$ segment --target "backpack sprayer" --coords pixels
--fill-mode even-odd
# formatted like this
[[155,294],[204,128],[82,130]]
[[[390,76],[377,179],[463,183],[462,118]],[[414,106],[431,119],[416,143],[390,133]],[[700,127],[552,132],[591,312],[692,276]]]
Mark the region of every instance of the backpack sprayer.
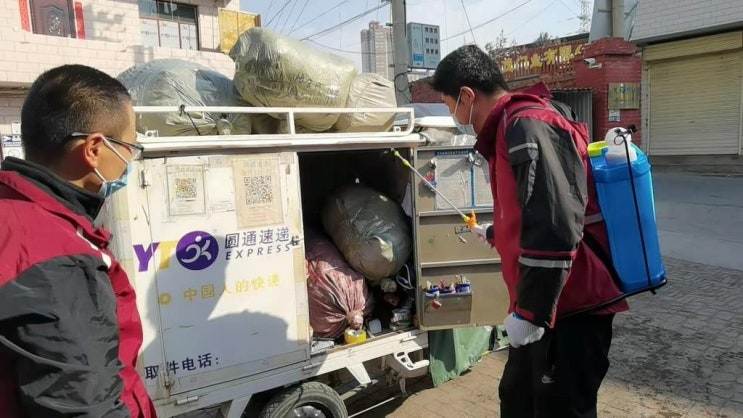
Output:
[[458,213],[466,224],[471,228],[475,227],[477,224],[476,213],[472,210],[469,216],[464,213],[458,208],[444,195],[439,191],[436,188],[429,180],[416,169],[412,165],[409,161],[402,156],[394,147],[390,149],[394,156],[401,160],[403,164],[419,177],[430,190],[439,196],[453,209]]

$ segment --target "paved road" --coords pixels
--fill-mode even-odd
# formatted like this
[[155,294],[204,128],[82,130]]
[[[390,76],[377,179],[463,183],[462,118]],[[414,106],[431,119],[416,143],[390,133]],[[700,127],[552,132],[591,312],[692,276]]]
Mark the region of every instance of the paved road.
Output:
[[663,173],[654,173],[654,180],[657,216],[662,249],[664,255],[685,260],[734,269],[743,270],[743,211],[743,177],[719,177]]
[[[600,417],[634,418],[655,417],[670,418],[743,417],[743,293],[743,272],[668,258],[666,262],[671,284],[655,295],[641,295],[632,299],[632,312],[617,316],[614,342],[611,353],[612,367],[600,393]],[[402,402],[396,401],[360,416],[366,418],[390,416],[403,418],[426,417],[495,417],[499,415],[496,388],[507,355],[503,352],[490,354],[467,375],[433,390],[429,379],[420,380],[412,389],[417,392]],[[390,391],[373,395],[351,407],[352,412],[362,410],[369,404],[390,396]]]

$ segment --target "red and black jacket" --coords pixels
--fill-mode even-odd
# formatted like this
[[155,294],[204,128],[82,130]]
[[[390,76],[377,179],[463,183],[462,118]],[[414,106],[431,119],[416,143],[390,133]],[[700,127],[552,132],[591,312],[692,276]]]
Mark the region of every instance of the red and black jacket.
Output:
[[[503,274],[510,295],[511,311],[539,326],[553,327],[558,316],[598,308],[594,313],[614,313],[628,309],[626,302],[611,303],[623,297],[609,270],[597,254],[600,250],[609,253],[606,229],[601,219],[586,149],[589,140],[585,125],[568,120],[541,98],[531,94],[509,94],[497,101],[478,137],[475,149],[488,160],[494,204],[493,242],[501,257]],[[593,241],[591,247],[585,242],[584,232]]]
[[103,203],[103,198],[68,183],[42,167],[22,160],[6,158],[0,172],[0,303],[0,414],[3,418],[30,417],[124,417],[147,418],[157,415],[136,368],[136,360],[142,341],[142,330],[133,289],[126,274],[108,250],[109,232],[94,227],[93,222]]

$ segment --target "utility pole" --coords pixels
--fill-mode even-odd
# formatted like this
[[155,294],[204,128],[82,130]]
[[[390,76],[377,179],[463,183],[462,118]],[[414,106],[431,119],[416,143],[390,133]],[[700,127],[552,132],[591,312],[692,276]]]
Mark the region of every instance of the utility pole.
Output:
[[396,91],[397,105],[401,106],[410,103],[410,95],[408,78],[407,74],[409,69],[408,56],[408,50],[406,30],[406,9],[405,0],[384,0],[391,3],[391,9],[393,29],[394,72],[394,83]]

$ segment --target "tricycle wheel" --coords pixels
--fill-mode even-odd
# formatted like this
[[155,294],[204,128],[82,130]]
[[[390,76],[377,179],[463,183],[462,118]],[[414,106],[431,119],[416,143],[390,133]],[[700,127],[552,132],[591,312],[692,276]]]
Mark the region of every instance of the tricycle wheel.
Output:
[[306,382],[297,386],[291,387],[277,394],[270,400],[261,413],[259,418],[346,418],[348,414],[345,404],[336,391],[324,384],[317,382]]

